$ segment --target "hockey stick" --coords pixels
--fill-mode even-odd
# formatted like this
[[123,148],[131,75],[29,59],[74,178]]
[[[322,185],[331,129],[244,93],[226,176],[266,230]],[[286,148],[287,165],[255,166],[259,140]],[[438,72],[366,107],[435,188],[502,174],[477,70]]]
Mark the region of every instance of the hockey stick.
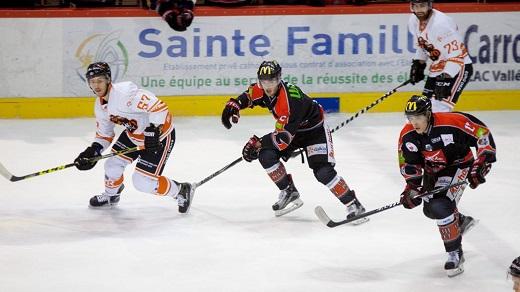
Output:
[[222,173],[236,164],[242,161],[244,159],[241,157],[235,160],[207,177],[200,181],[195,183],[192,183],[192,190],[195,190],[196,188],[212,179]]
[[[408,80],[401,84],[371,103],[371,104],[360,110],[346,120],[342,122],[330,131],[330,133],[333,133],[346,125],[356,118],[360,115],[368,111],[381,102],[393,94],[400,88],[410,83],[412,81]],[[295,157],[301,154],[303,151],[301,148],[299,151],[295,151],[291,156],[291,157]]]
[[[50,173],[65,169],[76,165],[76,163],[71,163],[44,170],[30,174],[21,176],[16,176],[11,173],[0,163],[0,174],[7,179],[12,182],[14,182]],[[115,156],[122,155],[137,151],[143,150],[145,146],[140,146],[131,148],[121,150],[107,154],[94,157],[88,160],[91,162],[96,162],[103,159]]]
[[[409,79],[395,88],[388,92],[383,96],[379,98],[361,110],[356,113],[348,119],[330,131],[332,133],[343,127],[361,114],[362,114],[374,107],[376,105],[380,103],[394,93],[400,88],[408,84],[410,81]],[[193,192],[197,187],[203,184],[224,172],[225,171],[243,160],[243,158],[241,157],[235,160],[216,172],[207,177],[199,182],[193,183],[191,184]],[[301,154],[304,150],[300,150],[294,152],[290,157],[295,157]]]
[[[378,213],[382,212],[403,204],[400,202],[397,202],[366,212],[354,217],[345,220],[339,221],[334,221],[329,217],[321,206],[317,206],[315,209],[315,213],[321,222],[327,226],[331,228],[341,225],[349,223],[369,216]],[[447,190],[451,188],[456,187],[463,185],[468,183],[465,181],[461,181],[444,187],[438,188],[415,197],[418,198],[433,195]]]

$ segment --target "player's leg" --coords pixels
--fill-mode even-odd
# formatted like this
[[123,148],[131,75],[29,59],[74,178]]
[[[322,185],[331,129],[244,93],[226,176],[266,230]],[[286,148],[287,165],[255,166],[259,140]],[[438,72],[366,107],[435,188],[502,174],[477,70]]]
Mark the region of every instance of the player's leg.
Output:
[[[458,275],[464,271],[463,265],[464,261],[462,246],[462,233],[459,213],[457,209],[457,205],[461,197],[464,190],[464,186],[458,186],[450,189],[444,192],[431,197],[424,198],[425,203],[423,211],[426,216],[432,219],[436,220],[442,240],[444,244],[448,257],[444,267],[447,274],[451,277]],[[463,180],[467,177],[468,168],[459,169],[459,167],[446,171],[444,176],[438,177],[434,187],[443,187]]]
[[[89,206],[93,208],[103,208],[117,205],[120,199],[120,195],[124,188],[123,180],[124,181],[123,174],[126,166],[132,163],[138,156],[138,152],[134,152],[123,155],[120,155],[111,157],[106,160],[104,165],[105,175],[104,179],[105,183],[105,189],[102,194],[94,196],[90,199]],[[137,147],[133,142],[132,143],[126,134],[126,132],[122,132],[112,147],[112,151],[118,151],[130,148]]]
[[[291,175],[287,174],[284,164],[279,160],[283,153],[274,149],[262,149],[259,153],[259,160],[262,166],[266,171],[268,175],[280,190],[278,201],[273,204],[272,208],[275,212],[275,216],[281,216],[295,210],[303,205],[303,201],[299,197],[299,193],[295,186]],[[290,152],[293,148],[286,150],[286,152]]]
[[[354,190],[350,189],[343,177],[339,176],[334,168],[335,164],[333,141],[327,126],[323,126],[307,133],[306,145],[305,149],[309,166],[313,171],[315,178],[324,185],[337,197],[340,202],[346,206],[347,214],[347,219],[358,215],[366,211],[356,196]],[[357,224],[368,221],[368,218],[358,222],[353,222]]]
[[151,153],[144,151],[141,152],[134,172],[132,177],[134,187],[141,192],[148,193],[160,196],[170,196],[177,199],[180,213],[186,213],[190,207],[193,194],[190,183],[179,183],[162,175],[165,166],[168,160],[175,143],[175,130],[174,130],[161,141],[163,148],[156,153]]

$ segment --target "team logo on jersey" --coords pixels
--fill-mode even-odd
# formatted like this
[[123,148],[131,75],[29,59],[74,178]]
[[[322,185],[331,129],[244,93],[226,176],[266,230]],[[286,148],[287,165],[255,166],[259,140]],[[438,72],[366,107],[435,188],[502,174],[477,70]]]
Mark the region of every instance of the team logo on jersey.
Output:
[[436,138],[432,138],[431,141],[432,143],[436,143],[440,141],[441,139],[441,137],[434,137]]
[[454,143],[453,135],[451,134],[441,134],[441,138],[443,142],[444,146],[446,146],[452,143]]
[[89,64],[100,61],[106,62],[110,65],[113,81],[119,80],[127,73],[129,59],[127,50],[123,44],[119,39],[121,31],[116,31],[105,34],[93,34],[82,41],[76,50],[75,56],[79,63],[79,65],[75,71],[81,80],[85,81],[84,75]]
[[432,61],[437,61],[439,58],[441,54],[441,52],[437,49],[425,39],[422,37],[418,37],[418,43],[419,47],[426,51]]
[[410,142],[406,142],[405,146],[406,146],[407,149],[411,152],[418,152],[418,149],[416,145]]

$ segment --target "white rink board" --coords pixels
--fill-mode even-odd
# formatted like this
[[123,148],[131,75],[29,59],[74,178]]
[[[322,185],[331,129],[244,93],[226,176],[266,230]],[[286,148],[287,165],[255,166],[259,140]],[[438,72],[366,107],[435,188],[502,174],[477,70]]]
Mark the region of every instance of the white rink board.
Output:
[[[0,19],[0,34],[4,37],[0,47],[3,68],[0,72],[1,97],[65,97],[86,96],[90,94],[82,78],[88,64],[93,61],[103,60],[111,63],[115,80],[130,80],[160,95],[205,95],[238,93],[253,80],[259,63],[265,59],[278,59],[282,64],[284,77],[294,83],[304,86],[308,92],[352,92],[383,91],[402,82],[407,78],[411,61],[414,54],[413,41],[407,31],[408,14],[391,14],[367,15],[246,16],[226,17],[198,17],[186,32],[180,33],[173,31],[159,17],[115,18],[68,18]],[[497,13],[464,13],[452,14],[459,26],[470,52],[476,61],[474,78],[479,77],[468,85],[468,90],[520,89],[520,12],[501,12]]]

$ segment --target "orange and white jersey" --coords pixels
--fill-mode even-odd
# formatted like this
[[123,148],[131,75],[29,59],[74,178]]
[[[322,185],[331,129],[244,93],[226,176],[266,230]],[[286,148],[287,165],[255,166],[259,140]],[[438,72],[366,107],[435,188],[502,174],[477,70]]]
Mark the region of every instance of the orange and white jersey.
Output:
[[115,135],[114,129],[116,124],[124,126],[127,135],[136,145],[141,146],[144,142],[144,129],[152,123],[156,125],[162,125],[161,140],[173,130],[172,116],[170,113],[166,104],[149,91],[139,88],[132,82],[111,83],[107,102],[101,98],[97,98],[95,104],[95,114],[97,126],[95,141],[99,143],[106,149],[111,143]]
[[464,69],[464,65],[472,63],[466,47],[455,23],[452,18],[441,12],[433,8],[429,19],[425,21],[421,21],[413,14],[409,17],[408,29],[415,38],[415,45],[417,50],[414,59],[427,61],[428,57],[431,61],[429,69],[429,77],[435,77],[443,73],[448,73],[452,78]]

